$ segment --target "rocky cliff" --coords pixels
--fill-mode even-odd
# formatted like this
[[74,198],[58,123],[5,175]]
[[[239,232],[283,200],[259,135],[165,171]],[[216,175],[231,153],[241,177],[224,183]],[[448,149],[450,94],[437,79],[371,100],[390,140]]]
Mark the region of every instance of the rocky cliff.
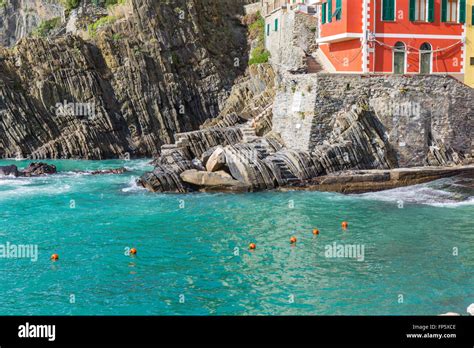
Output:
[[234,84],[234,80],[244,73],[248,59],[246,29],[240,22],[246,0],[174,0],[164,1],[142,0],[127,0],[125,15],[117,10],[89,25],[87,35],[70,34],[53,37],[26,37],[11,49],[0,49],[0,157],[63,158],[101,159],[126,156],[137,157],[157,155],[161,145],[174,142],[174,133],[195,130],[208,119],[218,115]]
[[[273,100],[267,108],[247,121],[234,117],[235,122],[215,125],[200,131],[179,135],[184,139],[165,151],[156,163],[156,169],[140,178],[141,185],[153,191],[187,192],[191,190],[212,191],[249,191],[290,187],[297,188],[314,186],[317,178],[344,171],[356,171],[374,169],[386,170],[402,167],[437,166],[456,166],[472,163],[472,134],[474,110],[474,90],[447,76],[348,76],[319,73],[298,75],[281,72],[276,74],[271,89],[275,91]],[[416,175],[426,174],[417,170],[410,182],[417,182]],[[269,125],[260,132],[262,119]],[[401,179],[396,185],[409,184]],[[329,177],[339,179],[348,180],[343,176]],[[365,184],[367,190],[371,185]]]
[[[13,49],[0,49],[0,157],[61,158],[81,158],[92,159],[153,156],[156,169],[140,178],[139,183],[154,192],[223,191],[248,191],[288,187],[299,188],[315,184],[315,179],[343,171],[386,170],[402,167],[429,166],[456,166],[472,163],[473,142],[474,90],[448,76],[421,76],[334,75],[311,69],[305,48],[288,57],[297,64],[289,68],[277,61],[248,66],[247,24],[261,22],[255,14],[243,18],[246,0],[128,0],[116,6],[99,8],[85,0],[47,37],[24,37]],[[311,33],[314,23],[305,17],[296,26],[308,26],[307,34]],[[300,47],[292,39],[288,47]]]
[[59,0],[2,0],[0,3],[0,46],[8,47],[13,45],[19,40],[29,35],[44,21],[50,20],[54,18],[64,18],[64,8]]

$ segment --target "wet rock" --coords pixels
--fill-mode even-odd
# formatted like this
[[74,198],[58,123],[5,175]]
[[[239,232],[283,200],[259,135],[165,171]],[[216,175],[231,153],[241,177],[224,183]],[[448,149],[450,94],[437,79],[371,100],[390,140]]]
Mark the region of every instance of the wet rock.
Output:
[[19,176],[19,172],[17,166],[13,165],[9,165],[11,166],[0,166],[0,175],[5,176],[12,176],[17,177]]
[[29,166],[22,171],[21,172],[21,176],[29,177],[42,176],[47,175],[56,174],[57,172],[56,166],[47,164],[45,163],[38,162],[34,162],[34,163],[29,164]]
[[349,170],[316,177],[306,181],[299,182],[286,188],[295,189],[324,191],[337,192],[349,194],[358,194],[368,192],[374,192],[407,186],[420,184],[448,177],[474,175],[474,166],[462,166],[458,167],[428,167],[400,168],[384,170],[377,169],[371,170]]
[[126,173],[128,169],[124,168],[116,168],[114,169],[110,169],[100,170],[89,172],[91,175],[105,175],[112,174],[116,175]]

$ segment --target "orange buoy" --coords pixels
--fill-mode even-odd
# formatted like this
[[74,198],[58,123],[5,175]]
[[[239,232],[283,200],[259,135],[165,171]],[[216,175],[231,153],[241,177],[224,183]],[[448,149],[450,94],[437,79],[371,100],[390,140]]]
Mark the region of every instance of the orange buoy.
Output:
[[51,260],[55,261],[59,260],[59,255],[58,254],[54,254],[51,256]]
[[250,243],[249,246],[250,251],[251,250],[255,250],[256,248],[256,244],[254,243]]
[[348,227],[348,222],[344,221],[343,221],[341,225],[342,227],[342,229],[346,230]]
[[133,248],[131,248],[130,251],[130,255],[136,255],[137,253],[137,249]]
[[318,229],[314,229],[313,231],[313,235],[319,235],[319,230]]
[[293,244],[295,244],[297,242],[297,238],[293,236],[290,238],[290,243]]

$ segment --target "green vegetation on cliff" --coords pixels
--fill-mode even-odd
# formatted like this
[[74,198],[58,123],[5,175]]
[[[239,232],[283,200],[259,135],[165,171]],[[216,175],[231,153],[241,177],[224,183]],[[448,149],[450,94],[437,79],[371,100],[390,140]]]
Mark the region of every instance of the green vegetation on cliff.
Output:
[[259,11],[254,17],[252,22],[249,26],[249,36],[251,40],[256,40],[257,44],[251,53],[251,56],[249,61],[249,65],[267,63],[270,57],[270,53],[265,49],[265,21]]
[[61,22],[61,18],[60,17],[56,17],[51,19],[42,21],[38,27],[33,33],[33,35],[37,36],[44,37],[48,36],[51,31],[58,27]]
[[99,28],[113,23],[116,21],[116,17],[112,16],[104,16],[106,17],[102,17],[92,24],[88,26],[88,32],[91,37],[95,37]]
[[79,6],[80,0],[61,0],[61,2],[65,8],[67,12],[71,11],[71,10],[76,8]]

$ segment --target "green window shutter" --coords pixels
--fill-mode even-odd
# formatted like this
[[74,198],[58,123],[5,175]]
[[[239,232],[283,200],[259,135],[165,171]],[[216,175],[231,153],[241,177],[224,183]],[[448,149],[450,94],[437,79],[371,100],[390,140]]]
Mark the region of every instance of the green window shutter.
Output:
[[428,22],[434,22],[435,14],[434,16],[435,11],[434,0],[429,0],[428,5]]
[[460,0],[460,8],[459,19],[459,23],[465,23],[466,21],[466,0]]
[[441,9],[441,21],[443,22],[447,22],[447,0],[442,0]]
[[395,4],[395,0],[383,0],[382,5],[383,3],[383,12],[382,20],[391,21],[393,21],[395,17],[394,16]]
[[327,20],[330,24],[332,21],[332,4],[333,0],[328,0],[328,7]]
[[278,19],[275,19],[274,24],[274,31],[278,31]]
[[327,3],[323,3],[322,10],[322,16],[321,20],[322,24],[325,24],[326,23],[327,15]]
[[267,24],[267,36],[271,35],[270,34],[270,24]]
[[416,0],[410,0],[409,7],[409,17],[410,21],[414,21],[416,20],[415,15],[416,17]]
[[336,8],[337,14],[336,19],[339,20],[342,18],[342,0],[336,0]]
[[474,6],[472,6],[471,17],[471,24],[474,25]]

